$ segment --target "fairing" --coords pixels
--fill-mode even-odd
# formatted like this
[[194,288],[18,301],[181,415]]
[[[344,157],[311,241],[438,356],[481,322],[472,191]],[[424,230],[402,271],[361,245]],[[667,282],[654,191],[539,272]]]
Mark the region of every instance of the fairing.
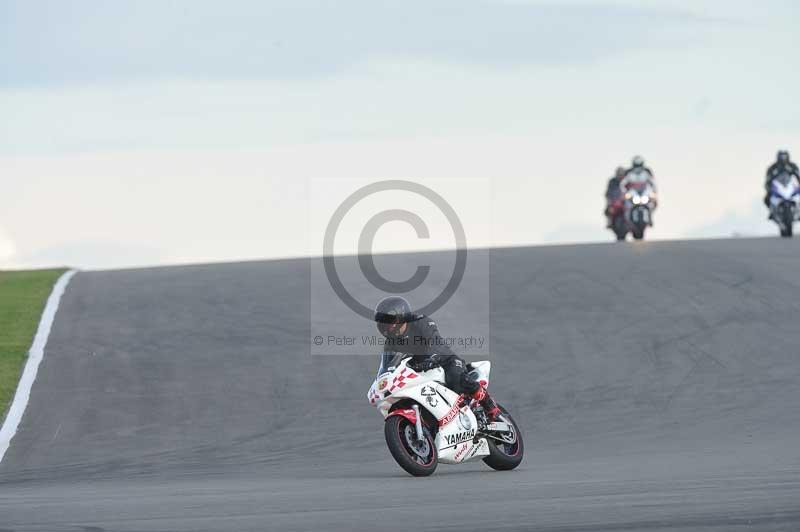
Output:
[[[401,360],[394,370],[379,374],[368,393],[369,402],[375,405],[384,417],[391,415],[401,415],[410,420],[414,410],[406,409],[393,411],[391,407],[400,401],[412,401],[432,414],[437,421],[435,442],[440,462],[455,464],[488,455],[489,449],[485,438],[475,439],[477,432],[477,419],[462,397],[444,386],[444,372],[440,367],[419,374],[407,367],[407,360]],[[474,362],[471,369],[484,386],[488,385],[491,366],[489,361]]]

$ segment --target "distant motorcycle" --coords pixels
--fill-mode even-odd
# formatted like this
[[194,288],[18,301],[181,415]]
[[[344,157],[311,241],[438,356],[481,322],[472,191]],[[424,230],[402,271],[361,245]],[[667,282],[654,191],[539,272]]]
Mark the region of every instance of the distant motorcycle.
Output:
[[[644,238],[645,229],[652,225],[652,214],[656,204],[656,194],[652,185],[648,184],[643,184],[640,186],[631,188],[625,192],[622,213],[622,220],[619,221],[619,232],[617,229],[617,221],[614,222],[614,227],[618,240],[624,240],[625,234],[630,230],[635,240],[640,240]],[[624,226],[625,230],[620,239],[620,232]]]
[[[501,412],[494,421],[489,420],[480,403],[455,392],[445,386],[444,369],[436,368],[418,373],[403,354],[384,353],[377,376],[368,393],[368,398],[384,418],[384,434],[389,451],[400,466],[413,476],[427,476],[432,474],[439,463],[458,464],[480,458],[490,467],[496,470],[510,470],[516,468],[522,460],[524,451],[522,436],[515,422],[506,409],[500,406]],[[468,364],[468,369],[478,381],[488,385],[491,364],[488,360]]]
[[793,223],[800,218],[800,209],[798,209],[798,203],[800,200],[800,182],[795,176],[785,173],[772,180],[770,191],[770,217],[778,226],[782,237],[793,237]]
[[609,210],[612,222],[611,223],[611,230],[615,233],[617,241],[624,241],[629,230],[627,221],[625,217],[624,198],[620,197],[609,204]]

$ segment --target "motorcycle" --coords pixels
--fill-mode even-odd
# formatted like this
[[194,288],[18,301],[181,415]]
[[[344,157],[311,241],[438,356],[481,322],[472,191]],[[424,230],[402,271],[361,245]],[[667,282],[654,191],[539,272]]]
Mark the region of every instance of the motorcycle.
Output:
[[[632,187],[626,191],[624,195],[623,212],[623,218],[626,228],[632,233],[634,240],[643,240],[645,230],[648,226],[652,226],[652,212],[655,208],[656,204],[656,194],[652,185],[648,183]],[[623,235],[621,240],[625,240]]]
[[800,211],[798,208],[798,201],[800,201],[800,182],[795,176],[784,173],[772,181],[770,189],[770,217],[779,226],[781,237],[792,237],[793,233],[793,225],[794,221],[800,219]]
[[[414,476],[430,476],[440,463],[459,464],[479,459],[495,470],[512,470],[521,463],[524,450],[522,436],[516,423],[506,409],[500,406],[500,413],[494,421],[489,419],[479,402],[456,393],[445,386],[445,374],[441,367],[418,373],[411,365],[411,359],[401,353],[383,353],[377,377],[367,393],[369,402],[376,407],[384,418],[384,436],[391,455],[404,470]],[[491,361],[479,361],[467,365],[467,369],[484,386],[488,385]]]
[[611,230],[615,233],[617,241],[624,241],[629,230],[627,222],[625,218],[624,202],[624,198],[620,197],[609,203],[608,209],[611,219]]

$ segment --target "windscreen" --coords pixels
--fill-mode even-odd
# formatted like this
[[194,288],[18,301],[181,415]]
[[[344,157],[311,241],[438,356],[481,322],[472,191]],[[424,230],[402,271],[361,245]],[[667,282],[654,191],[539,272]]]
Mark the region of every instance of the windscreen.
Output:
[[380,365],[377,374],[378,375],[394,370],[399,364],[406,355],[407,354],[402,353],[392,352],[383,352],[380,356]]

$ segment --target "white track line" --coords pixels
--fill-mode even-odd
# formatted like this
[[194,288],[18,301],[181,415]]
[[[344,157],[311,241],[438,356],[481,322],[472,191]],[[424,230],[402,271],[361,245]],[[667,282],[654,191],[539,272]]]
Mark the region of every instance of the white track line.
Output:
[[11,440],[16,433],[29,400],[32,386],[37,375],[39,366],[44,356],[44,352],[59,304],[69,282],[77,271],[71,270],[62,275],[55,284],[51,294],[48,299],[44,310],[20,380],[11,405],[5,420],[0,430],[0,462],[1,462],[10,444]]

